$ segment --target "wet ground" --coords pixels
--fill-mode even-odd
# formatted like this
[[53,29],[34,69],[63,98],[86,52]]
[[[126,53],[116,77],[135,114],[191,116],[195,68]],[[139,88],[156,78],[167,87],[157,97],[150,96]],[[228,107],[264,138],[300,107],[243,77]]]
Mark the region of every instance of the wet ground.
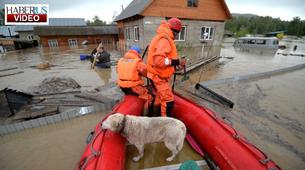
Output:
[[[266,153],[272,159],[284,169],[304,169],[305,165],[305,109],[304,105],[305,99],[305,69],[264,79],[241,83],[220,85],[210,88],[232,100],[235,104],[234,110],[224,109],[185,93],[187,97],[193,98],[196,102],[206,105],[227,118],[235,128]],[[85,147],[85,139],[87,135],[105,114],[92,114],[61,123],[38,128],[0,137],[0,169],[74,169]],[[51,76],[60,76],[64,75],[75,79],[86,91],[107,83],[112,82],[116,79],[115,66],[110,69],[99,69],[91,70],[89,61],[79,61],[79,54],[89,53],[93,47],[81,47],[77,49],[44,50],[37,48],[8,53],[0,58],[0,68],[16,66],[25,73],[0,78],[0,88],[8,87],[25,91],[32,86],[36,86],[45,78]],[[220,61],[202,67],[189,73],[190,80],[184,84],[184,88],[201,81],[232,77],[233,76],[273,70],[305,63],[305,58],[296,56],[271,55],[234,51],[231,41],[227,40],[223,44]],[[289,46],[285,52],[291,52],[293,45],[298,43],[297,52],[304,53],[303,42],[283,42]],[[46,70],[41,70],[31,67],[43,61],[47,61],[54,66]],[[146,160],[140,164],[129,163],[131,169],[135,167],[146,167]],[[128,159],[136,154],[133,147],[128,147]],[[148,151],[155,147],[162,150],[162,146],[148,146]],[[117,58],[120,55],[116,52],[110,53]],[[152,160],[149,156],[147,160]]]

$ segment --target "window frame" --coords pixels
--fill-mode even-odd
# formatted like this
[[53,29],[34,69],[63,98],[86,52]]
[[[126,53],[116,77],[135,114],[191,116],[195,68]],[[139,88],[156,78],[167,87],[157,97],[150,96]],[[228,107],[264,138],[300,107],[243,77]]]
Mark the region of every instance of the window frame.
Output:
[[48,43],[49,47],[54,48],[59,47],[57,39],[48,39]]
[[130,32],[130,28],[128,27],[125,28],[126,40],[130,40],[131,39]]
[[27,35],[27,39],[30,40],[34,40],[34,35],[30,34],[31,35]]
[[[187,0],[187,7],[196,7],[194,8],[198,7],[198,5],[199,1],[197,0]],[[189,3],[190,3],[190,4],[189,5]]]
[[78,46],[77,39],[68,39],[68,43],[69,47],[77,47]]
[[[181,42],[186,41],[187,26],[185,25],[186,26],[182,26],[182,30],[180,31],[178,35],[178,39],[177,40],[175,36],[175,38],[174,42],[175,41]],[[181,34],[183,30],[183,28],[185,28],[184,31],[184,39],[181,39]]]
[[[200,36],[200,40],[213,40],[215,32],[215,28],[212,26],[203,26],[201,27]],[[208,37],[207,38],[205,37],[202,38],[202,29],[205,28],[204,33],[207,33],[206,29],[208,28],[209,32],[208,30]],[[211,31],[212,29],[212,33],[211,35]]]
[[[140,37],[139,30],[139,26],[134,26],[134,41],[139,41]],[[137,33],[138,31],[138,36],[136,36],[136,30],[138,30]],[[136,40],[136,38],[137,38],[137,39]]]

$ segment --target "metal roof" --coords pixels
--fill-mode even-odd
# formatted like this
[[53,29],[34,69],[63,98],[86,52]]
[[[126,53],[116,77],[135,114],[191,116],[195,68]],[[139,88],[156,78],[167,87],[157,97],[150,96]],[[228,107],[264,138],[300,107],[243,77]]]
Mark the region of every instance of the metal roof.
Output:
[[17,26],[0,26],[0,36],[8,37],[10,36],[14,36],[19,35],[17,34],[19,33],[15,32],[15,27]]
[[56,36],[75,35],[107,35],[118,34],[118,29],[116,25],[107,25],[103,26],[64,26],[66,27],[60,26],[62,27],[56,26],[34,27],[34,33],[35,35],[44,36]]
[[254,39],[261,40],[274,39],[278,39],[275,37],[241,37],[237,39]]
[[139,14],[153,1],[151,0],[133,0],[120,14],[116,17],[114,21],[116,22]]
[[[120,14],[116,17],[114,21],[117,22],[140,14],[142,12],[154,1],[152,0],[133,0]],[[220,1],[223,5],[223,7],[226,13],[230,20],[231,17],[232,18],[231,14],[229,10],[225,1],[226,0],[220,0]],[[174,4],[176,2],[174,1],[170,1]]]
[[[47,26],[86,26],[86,23],[84,18],[49,18],[49,25]],[[19,32],[24,31],[31,31],[35,30],[32,28],[35,26],[31,25],[17,25],[15,31]],[[37,27],[36,25],[35,27]]]

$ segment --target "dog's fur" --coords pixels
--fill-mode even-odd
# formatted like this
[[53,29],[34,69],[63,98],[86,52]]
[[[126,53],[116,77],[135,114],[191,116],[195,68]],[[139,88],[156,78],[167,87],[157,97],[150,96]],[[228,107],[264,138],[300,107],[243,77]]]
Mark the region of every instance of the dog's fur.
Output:
[[144,144],[148,143],[159,142],[163,141],[165,145],[173,154],[165,160],[172,161],[179,151],[182,149],[184,140],[186,133],[186,128],[184,124],[180,121],[176,119],[167,117],[151,117],[153,118],[145,117],[140,117],[128,115],[124,116],[123,114],[117,113],[109,116],[102,124],[102,129],[107,129],[112,131],[121,133],[131,144],[135,145],[139,152],[139,155],[133,158],[134,161],[138,161],[143,157],[144,153]]

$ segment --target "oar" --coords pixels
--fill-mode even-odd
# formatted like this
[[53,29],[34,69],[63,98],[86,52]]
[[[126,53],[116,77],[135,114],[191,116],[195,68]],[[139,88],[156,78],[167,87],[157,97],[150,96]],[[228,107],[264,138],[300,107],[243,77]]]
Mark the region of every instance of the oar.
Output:
[[91,69],[94,69],[96,62],[98,53],[97,53],[93,55],[94,57],[94,59],[91,65]]

